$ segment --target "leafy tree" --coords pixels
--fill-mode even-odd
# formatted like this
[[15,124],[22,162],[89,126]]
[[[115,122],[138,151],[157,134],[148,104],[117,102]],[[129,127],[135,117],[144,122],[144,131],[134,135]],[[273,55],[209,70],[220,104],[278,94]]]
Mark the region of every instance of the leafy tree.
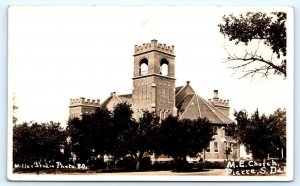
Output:
[[72,150],[76,155],[77,162],[84,163],[86,164],[93,152],[94,147],[92,139],[92,119],[91,115],[83,114],[82,119],[76,118],[71,119],[68,121],[67,132],[68,134],[71,138],[72,143],[71,144],[71,148]]
[[126,156],[125,155],[130,153],[130,146],[134,142],[129,139],[132,137],[135,125],[135,121],[133,117],[133,112],[130,105],[129,104],[125,102],[126,103],[120,103],[116,105],[113,111],[111,134],[110,134],[113,140],[112,147],[113,147],[111,153],[114,155],[115,159],[122,157]]
[[117,144],[124,147],[135,159],[136,161],[136,171],[140,171],[141,169],[141,162],[145,155],[150,154],[156,149],[157,145],[157,134],[159,127],[159,118],[155,113],[147,111],[144,111],[142,116],[137,122],[133,122],[131,127],[120,133],[120,138],[118,138]]
[[146,110],[147,111],[144,111],[142,116],[137,123],[136,130],[135,135],[136,133],[135,139],[136,143],[136,152],[137,156],[136,157],[137,161],[136,170],[139,171],[140,169],[140,163],[145,153],[152,154],[153,151],[157,150],[158,140],[157,142],[158,137],[158,133],[160,126],[159,122],[159,118],[154,112],[150,112]]
[[[273,133],[271,144],[275,152],[279,152],[275,150],[279,150],[281,149],[284,153],[286,150],[286,110],[277,109],[273,114],[269,115],[269,121],[272,127],[271,129]],[[286,155],[282,154],[274,154],[282,158]]]
[[13,126],[13,160],[14,164],[24,163],[25,164],[32,164],[38,162],[42,164],[45,163],[54,162],[58,160],[60,155],[60,147],[65,141],[65,131],[60,127],[60,123],[56,123],[52,122],[39,124],[35,122],[25,123],[18,125]]
[[75,153],[77,158],[77,161],[81,163],[87,163],[91,164],[96,163],[95,161],[97,156],[99,155],[103,161],[103,156],[110,151],[113,144],[113,142],[110,136],[111,132],[112,132],[111,127],[112,118],[111,117],[111,112],[105,107],[100,107],[95,110],[92,114],[83,114],[81,119],[77,118],[73,118],[68,121],[67,132],[71,140],[71,146],[70,144],[71,151]]
[[123,158],[129,155],[135,159],[136,163],[136,171],[141,171],[141,161],[147,154],[152,153],[156,146],[157,138],[157,133],[159,126],[159,119],[157,115],[148,111],[144,111],[142,116],[137,122],[133,117],[133,112],[130,105],[126,103],[117,104],[113,111],[112,125],[109,136],[111,136],[113,149],[110,151],[112,155],[114,155],[115,159]]
[[186,163],[186,156],[194,157],[200,152],[207,147],[212,139],[213,133],[211,126],[211,124],[207,118],[199,118],[195,120],[186,119],[180,120],[176,117],[170,116],[162,121],[160,132],[160,137],[159,139],[160,143],[161,153],[172,156],[174,160],[178,163],[182,162]]
[[241,77],[253,76],[252,77],[256,74],[261,74],[266,77],[272,74],[278,75],[282,75],[286,78],[286,62],[287,64],[286,56],[287,52],[286,47],[286,27],[285,23],[287,18],[286,12],[274,12],[270,14],[259,12],[254,13],[252,12],[246,12],[248,13],[242,14],[238,17],[232,15],[223,16],[223,22],[217,26],[221,27],[220,28],[220,32],[230,40],[228,41],[235,41],[235,44],[244,43],[246,46],[250,42],[254,40],[262,41],[267,46],[271,48],[273,54],[277,55],[277,59],[272,57],[273,55],[269,58],[264,57],[258,50],[254,51],[248,51],[246,50],[244,54],[240,55],[233,54],[228,54],[228,58],[227,62],[239,62],[234,66],[229,67],[236,71],[240,70],[245,74]]
[[113,141],[110,134],[112,133],[111,127],[112,123],[112,113],[105,107],[100,107],[95,110],[95,111],[92,115],[92,126],[91,124],[92,130],[92,144],[95,150],[95,154],[100,154],[102,158],[107,152],[108,154],[111,150],[112,145]]
[[234,114],[237,125],[233,129],[234,138],[236,139],[245,146],[247,151],[252,153],[253,157],[256,159],[266,159],[270,155],[274,154],[277,150],[283,148],[285,149],[286,145],[286,111],[279,109],[272,114],[268,116],[264,114],[260,115],[257,109],[250,117],[247,112],[248,111],[242,110],[238,112],[235,111]]

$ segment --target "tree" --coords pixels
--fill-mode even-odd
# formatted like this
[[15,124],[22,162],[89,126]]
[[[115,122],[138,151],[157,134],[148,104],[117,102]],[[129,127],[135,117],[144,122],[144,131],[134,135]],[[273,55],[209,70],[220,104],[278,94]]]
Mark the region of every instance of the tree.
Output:
[[13,125],[16,125],[18,120],[17,116],[16,115],[17,110],[19,109],[17,105],[15,100],[15,96],[13,96],[13,116],[12,121],[13,119]]
[[[286,56],[287,52],[286,47],[286,27],[285,23],[287,18],[286,12],[273,12],[270,14],[259,12],[254,13],[252,12],[246,12],[248,13],[242,14],[238,17],[232,15],[223,16],[223,22],[217,26],[221,27],[220,28],[220,32],[231,41],[235,41],[235,44],[244,43],[246,46],[250,42],[254,40],[262,41],[267,46],[271,48],[272,54],[270,58],[267,58],[263,55],[257,49],[254,51],[246,51],[241,55],[233,55],[228,53],[228,58],[227,62],[239,62],[234,66],[229,67],[236,71],[240,70],[244,73],[240,78],[250,76],[252,77],[256,74],[261,74],[264,78],[272,74],[277,75],[282,75],[286,78],[286,62],[287,64]],[[275,54],[277,58],[273,58],[273,54]]]
[[111,134],[110,134],[113,140],[112,146],[112,150],[111,152],[115,159],[120,158],[125,156],[125,155],[130,153],[130,146],[134,143],[130,139],[134,133],[135,121],[133,117],[133,112],[130,105],[129,104],[125,102],[126,103],[120,103],[116,105],[113,111]]
[[71,119],[68,121],[68,125],[66,129],[68,135],[71,139],[71,147],[72,151],[76,154],[76,158],[77,162],[82,163],[87,163],[92,154],[94,147],[92,139],[92,119],[91,115],[86,114],[82,114],[82,119],[76,118]]
[[195,120],[186,119],[180,120],[176,117],[170,116],[162,121],[159,140],[160,142],[161,153],[171,156],[175,161],[178,165],[182,163],[186,163],[186,156],[194,157],[200,152],[204,149],[208,147],[209,143],[212,139],[213,133],[211,126],[211,124],[207,118],[199,118]]
[[[92,114],[83,114],[81,119],[77,118],[73,118],[68,121],[67,132],[71,139],[71,143],[70,145],[71,151],[75,153],[77,158],[77,161],[81,163],[86,163],[95,165],[95,163],[103,163],[103,158],[105,154],[110,152],[113,146],[113,142],[111,136],[112,131],[111,129],[112,119],[111,112],[105,107],[100,107],[95,110]],[[100,155],[101,162],[96,162],[98,155]]]
[[52,122],[39,124],[39,123],[33,122],[29,123],[25,123],[18,125],[13,126],[13,164],[20,164],[22,163],[31,165],[37,162],[41,163],[41,164],[45,163],[54,162],[59,159],[60,151],[60,147],[65,141],[65,131],[60,127],[60,123],[56,123]]
[[106,108],[108,107],[100,107],[95,110],[91,117],[92,117],[92,126],[91,124],[92,130],[91,129],[92,135],[92,144],[95,150],[95,153],[100,155],[102,157],[107,153],[111,152],[113,141],[110,134],[112,133],[111,129],[112,121],[112,113]]
[[272,155],[276,154],[276,150],[286,148],[286,111],[279,109],[272,114],[268,116],[264,114],[260,115],[257,109],[250,117],[247,112],[248,111],[242,110],[238,112],[235,111],[234,114],[237,125],[233,128],[232,128],[235,140],[236,139],[245,146],[247,151],[252,153],[254,159],[267,159],[268,155]]
[[[87,126],[84,126],[82,120],[78,118],[71,118],[73,119],[69,119],[67,128],[66,129],[67,133],[71,140],[71,147],[72,151],[76,154],[76,161],[82,163],[86,163],[87,159],[87,155],[89,152],[89,147],[86,146],[87,136],[89,135],[87,130]],[[83,115],[82,117],[84,118],[87,116]]]
[[136,171],[140,171],[141,167],[141,162],[145,155],[148,154],[152,154],[156,149],[158,141],[157,142],[158,131],[160,126],[159,125],[159,118],[154,112],[150,112],[146,110],[145,112],[144,110],[142,117],[136,122],[134,127],[133,127],[129,133],[131,134],[130,137],[132,142],[129,148],[130,151],[134,156],[136,160]]
[[281,150],[281,152],[276,154],[277,153],[273,154],[276,155],[279,157],[283,158],[285,157],[286,147],[286,110],[277,109],[274,113],[269,116],[269,122],[271,123],[273,134],[272,139],[273,139],[271,143],[273,148],[275,152],[278,152],[278,150]]

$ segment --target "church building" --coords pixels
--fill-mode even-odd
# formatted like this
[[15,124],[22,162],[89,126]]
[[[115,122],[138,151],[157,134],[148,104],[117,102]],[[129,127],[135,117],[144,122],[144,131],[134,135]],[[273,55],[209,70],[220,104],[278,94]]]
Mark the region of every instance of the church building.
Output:
[[140,46],[135,45],[134,49],[133,76],[133,82],[132,93],[122,95],[118,95],[116,92],[112,92],[108,98],[100,104],[100,101],[91,100],[83,98],[70,100],[69,113],[69,118],[78,117],[84,113],[90,113],[98,107],[102,106],[106,106],[109,110],[113,110],[114,106],[119,103],[126,102],[131,105],[136,119],[142,116],[143,110],[148,110],[157,113],[161,120],[170,115],[177,116],[181,119],[196,119],[199,117],[206,117],[212,123],[214,133],[213,140],[205,151],[201,153],[201,157],[205,160],[212,161],[223,161],[227,159],[235,159],[239,158],[239,146],[226,132],[226,126],[234,123],[229,117],[230,111],[229,100],[225,100],[219,99],[218,90],[214,90],[212,99],[206,100],[196,93],[188,80],[184,86],[175,87],[175,59],[174,46],[169,46],[157,42],[157,40],[151,40],[151,42]]

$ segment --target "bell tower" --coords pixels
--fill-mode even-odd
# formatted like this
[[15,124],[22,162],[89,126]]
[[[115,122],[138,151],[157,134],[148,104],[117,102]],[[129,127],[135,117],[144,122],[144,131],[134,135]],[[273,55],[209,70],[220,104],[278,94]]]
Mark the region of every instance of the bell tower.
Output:
[[132,93],[133,109],[135,113],[135,117],[137,118],[141,117],[142,111],[147,110],[156,112],[161,119],[165,118],[169,115],[176,115],[175,98],[175,63],[174,46],[168,46],[165,44],[158,43],[157,40],[151,40],[151,43],[147,43],[140,46],[135,45],[134,56],[133,92]]

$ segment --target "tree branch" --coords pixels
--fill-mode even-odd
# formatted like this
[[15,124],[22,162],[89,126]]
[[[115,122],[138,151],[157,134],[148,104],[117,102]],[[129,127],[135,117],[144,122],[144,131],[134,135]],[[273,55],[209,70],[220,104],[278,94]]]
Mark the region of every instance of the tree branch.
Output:
[[[236,54],[232,55],[227,52],[228,56],[227,60],[223,62],[225,62],[240,61],[244,63],[238,65],[229,67],[230,68],[234,70],[235,70],[233,74],[235,74],[239,69],[243,69],[241,71],[246,73],[240,78],[248,77],[247,76],[251,75],[252,78],[255,74],[260,73],[265,77],[266,77],[271,74],[270,70],[274,70],[274,74],[283,74],[285,78],[286,76],[286,70],[283,65],[278,65],[274,64],[271,60],[265,60],[261,55],[257,55],[257,49],[254,53],[245,51],[245,55],[241,57],[237,56]],[[248,66],[256,62],[259,62],[266,65],[260,66],[259,68],[249,69],[251,70],[246,70]]]

